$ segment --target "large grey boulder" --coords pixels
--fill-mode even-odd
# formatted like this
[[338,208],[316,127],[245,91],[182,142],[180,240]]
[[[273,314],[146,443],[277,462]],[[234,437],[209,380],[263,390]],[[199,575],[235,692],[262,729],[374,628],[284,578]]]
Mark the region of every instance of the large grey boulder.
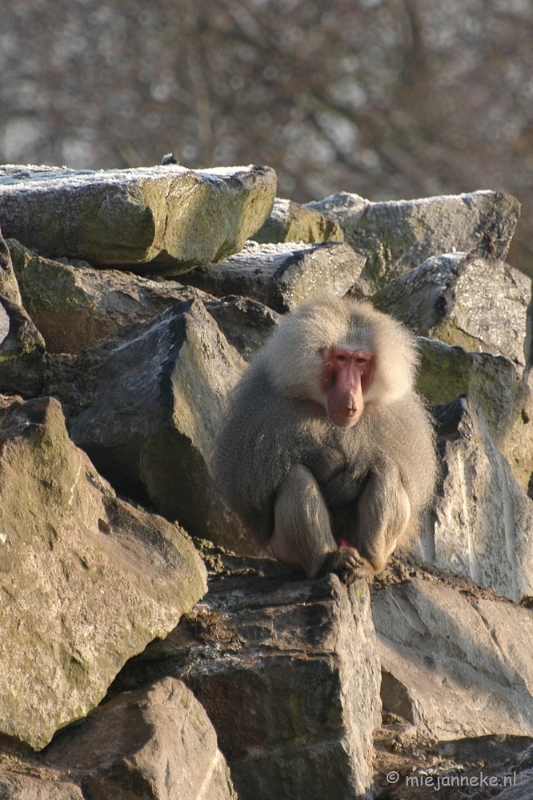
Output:
[[0,218],[5,236],[16,240],[48,257],[63,256],[85,260],[94,265],[126,265],[140,274],[176,275],[197,265],[215,261],[240,250],[246,240],[259,229],[271,211],[276,191],[276,174],[268,166],[225,167],[194,171],[177,165],[122,170],[76,171],[64,168],[31,168],[9,165],[0,169]]
[[479,256],[505,260],[520,212],[520,204],[513,196],[493,191],[478,191],[468,194],[441,196],[412,200],[393,201],[373,203],[357,195],[343,192],[326,198],[322,201],[309,203],[308,207],[326,214],[339,222],[345,234],[345,240],[359,253],[368,258],[358,290],[371,295],[388,281],[422,264],[427,258],[445,253],[460,252],[473,253]]
[[81,785],[85,800],[193,800],[236,800],[226,762],[217,746],[216,734],[204,709],[185,685],[174,678],[167,677],[145,689],[121,695],[99,708],[79,726],[60,737],[47,748],[43,763],[60,770]]
[[143,513],[117,499],[111,487],[100,478],[86,455],[70,442],[59,402],[48,397],[25,402],[4,397],[0,411],[0,558],[3,594],[0,618],[0,733],[26,742],[38,750],[46,745],[56,730],[85,715],[100,702],[112,680],[128,658],[141,651],[153,638],[165,636],[205,592],[205,568],[191,543],[178,528],[157,516]]
[[176,519],[193,535],[212,537],[220,544],[253,554],[240,526],[222,504],[209,476],[208,463],[227,392],[239,378],[246,364],[229,343],[199,300],[191,300],[178,305],[118,338],[104,341],[100,349],[92,352],[93,366],[89,374],[93,386],[86,408],[71,421],[70,432],[74,441],[88,453],[101,473],[119,490],[131,497],[150,502],[157,511],[172,520]]
[[246,296],[258,300],[280,313],[293,310],[301,303],[326,292],[342,296],[356,283],[366,260],[345,243],[306,244],[302,243],[260,244],[250,241],[241,252],[218,263],[197,268],[181,278],[183,282],[220,297],[233,294]]
[[502,261],[485,259],[460,253],[453,253],[430,258],[418,267],[386,284],[372,298],[373,305],[403,322],[417,335],[441,340],[451,345],[459,345],[467,350],[505,356],[522,368],[526,365],[525,348],[528,306],[531,298],[531,279]]
[[341,227],[337,221],[315,210],[286,199],[276,198],[270,215],[258,232],[251,237],[254,241],[263,243],[298,242],[314,243],[328,241],[344,241],[344,235]]
[[372,610],[378,638],[383,677],[381,693],[384,710],[398,714],[413,723],[421,733],[438,740],[498,733],[532,736],[533,732],[533,616],[530,611],[507,602],[484,598],[432,581],[416,578],[377,590],[372,596]]
[[354,800],[370,796],[372,748],[372,730],[380,721],[379,668],[367,586],[362,581],[346,589],[334,575],[310,581],[286,577],[256,577],[248,564],[247,574],[213,579],[204,602],[163,642],[153,644],[143,654],[129,663],[118,677],[112,690],[132,689],[166,674],[183,679],[202,703],[216,728],[220,749],[227,758],[240,800],[302,800]]
[[533,597],[533,504],[517,483],[507,462],[494,444],[482,415],[478,414],[474,402],[464,398],[439,411],[443,466],[442,483],[432,508],[432,521],[419,541],[413,544],[415,554],[426,563],[470,578],[478,585],[490,588],[497,594],[518,602],[527,597]]

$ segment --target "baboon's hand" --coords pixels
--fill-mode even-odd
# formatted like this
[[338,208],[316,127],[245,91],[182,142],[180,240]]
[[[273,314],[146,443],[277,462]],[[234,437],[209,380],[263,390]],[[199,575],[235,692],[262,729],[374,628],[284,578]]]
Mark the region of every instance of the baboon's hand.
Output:
[[344,584],[348,586],[358,579],[362,579],[371,580],[375,573],[370,563],[360,555],[358,551],[353,547],[341,547],[327,559],[323,569],[323,574],[332,573],[336,573]]

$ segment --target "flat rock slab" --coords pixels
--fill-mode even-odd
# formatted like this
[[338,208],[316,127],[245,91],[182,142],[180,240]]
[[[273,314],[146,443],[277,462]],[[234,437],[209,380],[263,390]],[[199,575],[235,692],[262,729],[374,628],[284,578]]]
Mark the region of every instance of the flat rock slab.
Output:
[[343,229],[346,241],[359,253],[368,257],[358,289],[365,294],[371,295],[388,281],[422,264],[427,258],[445,253],[460,252],[473,253],[479,256],[505,260],[520,213],[520,203],[513,196],[491,191],[479,191],[468,194],[441,196],[420,199],[372,203],[357,195],[343,192],[306,205],[337,220]]
[[373,593],[372,608],[378,639],[383,674],[382,699],[385,710],[400,715],[414,724],[422,734],[441,740],[501,733],[526,736],[533,735],[533,615],[530,610],[502,601],[483,599],[468,599],[467,595],[447,586],[413,578],[401,584],[386,587]]
[[258,300],[280,313],[291,311],[302,303],[325,292],[342,296],[356,283],[366,260],[345,243],[299,244],[288,243],[272,244],[260,244],[249,241],[241,252],[218,263],[196,269],[183,276],[183,282],[220,297],[226,295],[242,295]]
[[443,341],[451,345],[459,345],[470,351],[504,355],[520,367],[526,364],[525,348],[528,306],[531,298],[531,278],[501,261],[469,256],[463,253],[454,253],[430,258],[418,267],[390,282],[375,294],[372,300],[374,306],[404,322],[415,334]]
[[276,198],[271,214],[257,233],[252,237],[255,242],[266,243],[297,242],[315,243],[327,241],[344,241],[344,234],[339,222],[315,210],[286,199]]
[[100,707],[79,726],[57,738],[47,749],[43,763],[62,771],[81,785],[85,800],[127,800],[141,797],[147,800],[236,800],[226,762],[217,746],[216,733],[205,711],[189,689],[181,681],[168,677],[143,690],[125,694]]
[[0,411],[0,581],[3,597],[0,613],[0,733],[25,741],[37,750],[47,745],[56,730],[85,715],[100,702],[113,678],[128,658],[141,651],[153,638],[165,636],[205,592],[205,567],[191,543],[177,527],[156,516],[141,512],[116,498],[110,486],[101,479],[85,454],[73,445],[67,434],[60,403],[48,397],[25,402],[4,397]]
[[212,580],[207,598],[164,642],[156,643],[125,667],[111,691],[135,688],[164,674],[182,678],[204,706],[217,731],[219,746],[229,763],[234,784],[241,800],[271,800],[275,798],[322,800],[327,797],[359,800],[371,785],[372,730],[380,719],[379,686],[379,664],[366,584],[360,582],[346,590],[335,575],[311,581],[285,577],[258,577],[251,574]]
[[128,265],[130,269],[141,274],[175,275],[199,265],[216,261],[240,250],[246,240],[259,229],[271,211],[276,189],[276,174],[271,168],[257,166],[216,168],[203,171],[194,171],[175,165],[120,170],[76,171],[63,168],[32,168],[9,165],[0,169],[0,215],[4,236],[14,238],[47,257],[63,256],[85,260],[96,266]]

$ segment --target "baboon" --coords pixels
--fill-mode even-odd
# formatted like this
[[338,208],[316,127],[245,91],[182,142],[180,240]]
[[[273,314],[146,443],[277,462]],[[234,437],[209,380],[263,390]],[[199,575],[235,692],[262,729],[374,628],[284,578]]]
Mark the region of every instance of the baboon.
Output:
[[309,578],[335,571],[346,585],[358,578],[369,578],[383,569],[398,540],[417,528],[420,515],[432,498],[436,473],[436,460],[433,427],[424,405],[412,386],[418,357],[415,339],[398,321],[374,309],[369,303],[329,296],[306,304],[284,319],[229,397],[227,411],[216,442],[212,473],[223,496],[257,540],[269,544],[277,560],[304,571]]

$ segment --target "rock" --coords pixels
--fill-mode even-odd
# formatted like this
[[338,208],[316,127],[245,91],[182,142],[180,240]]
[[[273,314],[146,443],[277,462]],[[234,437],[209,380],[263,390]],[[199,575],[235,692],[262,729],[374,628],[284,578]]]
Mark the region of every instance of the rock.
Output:
[[174,678],[166,677],[146,689],[124,694],[101,706],[80,725],[64,733],[47,748],[44,762],[75,778],[81,785],[85,800],[128,800],[133,797],[151,800],[236,800],[226,762],[217,746],[216,734],[204,709],[182,682]]
[[425,735],[441,740],[498,733],[532,736],[533,730],[533,617],[530,611],[507,602],[473,597],[446,586],[416,578],[377,591],[373,594],[372,608],[378,639],[383,676],[381,693],[384,710],[398,714],[414,724]]
[[[516,777],[516,783],[513,779],[511,785],[507,784],[507,787],[501,793],[492,796],[494,800],[530,800],[533,796],[533,768],[522,771],[522,773]],[[515,776],[510,776],[512,780]]]
[[287,199],[276,198],[271,214],[257,233],[252,236],[253,240],[260,243],[304,242],[309,243],[315,243],[327,241],[344,242],[344,234],[339,223],[317,211],[299,204]]
[[276,173],[268,167],[223,167],[202,171],[189,170],[178,165],[170,165],[122,170],[76,171],[64,168],[29,168],[10,165],[0,169],[0,216],[5,236],[16,239],[46,257],[63,256],[85,260],[94,265],[126,265],[139,274],[173,276],[200,264],[210,263],[239,251],[247,238],[258,230],[271,211],[276,189]]
[[342,297],[358,278],[365,260],[344,243],[326,243],[314,245],[298,244],[260,244],[250,241],[241,252],[218,263],[193,270],[182,277],[183,282],[220,297],[232,294],[243,295],[257,300],[281,313],[292,310],[303,302],[327,291]]
[[459,345],[469,351],[504,355],[520,367],[526,364],[525,346],[527,309],[531,296],[531,279],[503,262],[468,256],[462,252],[428,258],[423,264],[402,276],[391,281],[375,294],[371,301],[378,309],[388,313],[405,323],[415,334],[441,340],[451,345]]
[[119,490],[128,496],[151,503],[157,511],[172,520],[178,519],[190,534],[214,538],[220,544],[253,554],[240,526],[224,508],[209,476],[207,463],[226,395],[246,366],[198,299],[177,305],[113,342],[103,342],[101,351],[92,352],[97,364],[92,368],[93,395],[87,407],[71,421],[70,432],[74,441],[88,453],[101,473]]
[[95,269],[85,262],[70,263],[48,259],[38,255],[11,238],[8,243],[24,305],[44,337],[48,353],[79,353],[123,328],[146,321],[180,302],[197,297],[208,299],[204,293],[169,280],[162,282],[115,270]]
[[504,436],[497,441],[498,447],[507,460],[517,481],[523,490],[531,497],[533,496],[533,375],[528,368],[524,373],[519,387],[519,391],[513,403],[513,416]]
[[471,397],[485,418],[491,436],[501,452],[507,459],[515,477],[524,492],[533,494],[533,375],[528,367],[520,378],[521,369],[507,358],[484,353],[473,353],[457,346],[451,346],[439,341],[420,337],[418,341],[421,358],[421,363],[417,381],[417,389],[426,399],[430,405],[444,405],[463,395]]
[[275,311],[259,302],[248,298],[236,296],[230,296],[217,300],[210,300],[204,301],[205,308],[215,320],[228,340],[246,361],[250,361],[253,356],[264,344],[279,323],[280,317]]
[[16,771],[12,768],[10,769],[0,768],[0,797],[4,800],[86,800],[80,787],[56,771],[40,768],[34,768],[37,774],[33,774],[22,771]]
[[259,349],[278,322],[278,314],[255,300],[238,297],[215,299],[200,290],[169,280],[154,280],[123,271],[95,269],[85,262],[77,261],[71,263],[43,258],[11,238],[8,243],[24,305],[44,336],[48,352],[78,354],[121,330],[146,321],[181,302],[197,298],[202,301],[227,338],[247,360]]
[[515,422],[517,414],[521,411],[524,400],[524,389],[516,366],[507,358],[484,353],[475,353],[469,352],[458,346],[451,346],[439,341],[419,337],[418,342],[421,359],[417,382],[417,391],[424,396],[430,405],[444,405],[463,395],[467,395],[474,400],[486,419],[491,435],[498,445],[503,441]]
[[427,527],[420,541],[414,544],[414,553],[426,563],[470,578],[478,585],[490,588],[497,594],[518,602],[533,595],[533,504],[517,483],[506,460],[499,452],[491,438],[484,420],[477,412],[474,404],[470,399],[460,398],[448,406],[437,410],[442,438],[443,470],[442,485],[436,497],[432,510],[433,525]]
[[182,682],[172,678],[165,678],[146,689],[118,697],[95,710],[82,722],[60,732],[42,753],[15,754],[2,748],[0,772],[0,795],[3,800],[123,800],[134,798],[164,800],[236,800],[226,762],[217,746],[216,735],[205,711]]
[[[444,405],[463,395],[467,395],[474,400],[485,419],[492,439],[509,463],[516,479],[524,492],[533,494],[533,376],[529,368],[523,371],[523,367],[507,358],[486,353],[472,353],[460,347],[422,337],[418,339],[421,361],[416,388],[426,399],[430,405]],[[501,318],[501,335],[486,334],[493,339],[495,347],[506,341],[505,348],[511,351],[513,339],[509,340],[505,335],[505,320]],[[518,361],[520,349],[515,346],[515,355]]]
[[116,498],[111,488],[98,475],[86,455],[74,446],[68,437],[59,403],[50,397],[23,402],[19,399],[4,398],[0,410],[0,475],[0,570],[3,599],[0,614],[0,733],[26,742],[38,750],[46,745],[56,730],[83,716],[101,700],[114,677],[128,658],[139,652],[155,637],[165,636],[204,593],[205,569],[192,545],[177,527],[158,517],[140,512]]
[[323,213],[338,221],[343,229],[346,241],[359,253],[368,258],[357,291],[370,295],[389,281],[422,264],[427,258],[445,253],[463,252],[504,261],[519,217],[520,203],[513,197],[500,192],[478,191],[468,194],[441,196],[420,199],[372,203],[356,195],[343,192],[305,206]]
[[42,388],[44,379],[44,367],[43,356],[45,345],[43,338],[31,319],[23,305],[9,250],[0,230],[0,325],[1,329],[0,352],[0,392],[7,392],[27,394],[38,394]]
[[504,787],[511,787],[519,783],[524,766],[528,759],[528,747],[532,742],[531,738],[519,736],[491,735],[436,742],[429,738],[416,733],[416,728],[396,715],[386,713],[383,718],[389,721],[375,734],[376,750],[376,779],[374,790],[379,800],[435,800],[436,796],[447,800],[460,800],[467,797],[488,800]]
[[156,643],[126,666],[110,691],[135,688],[164,674],[182,678],[204,706],[217,731],[219,746],[229,763],[234,784],[240,800],[271,800],[277,798],[320,800],[330,796],[347,800],[369,796],[372,728],[379,722],[379,671],[367,587],[362,581],[346,589],[334,575],[312,580],[244,575],[213,579],[206,600],[164,642]]
[[511,759],[521,761],[533,744],[533,739],[529,737],[500,734],[491,734],[487,736],[459,738],[455,740],[446,740],[437,744],[435,748],[439,755],[446,758],[474,763],[481,761],[495,765],[502,766]]

